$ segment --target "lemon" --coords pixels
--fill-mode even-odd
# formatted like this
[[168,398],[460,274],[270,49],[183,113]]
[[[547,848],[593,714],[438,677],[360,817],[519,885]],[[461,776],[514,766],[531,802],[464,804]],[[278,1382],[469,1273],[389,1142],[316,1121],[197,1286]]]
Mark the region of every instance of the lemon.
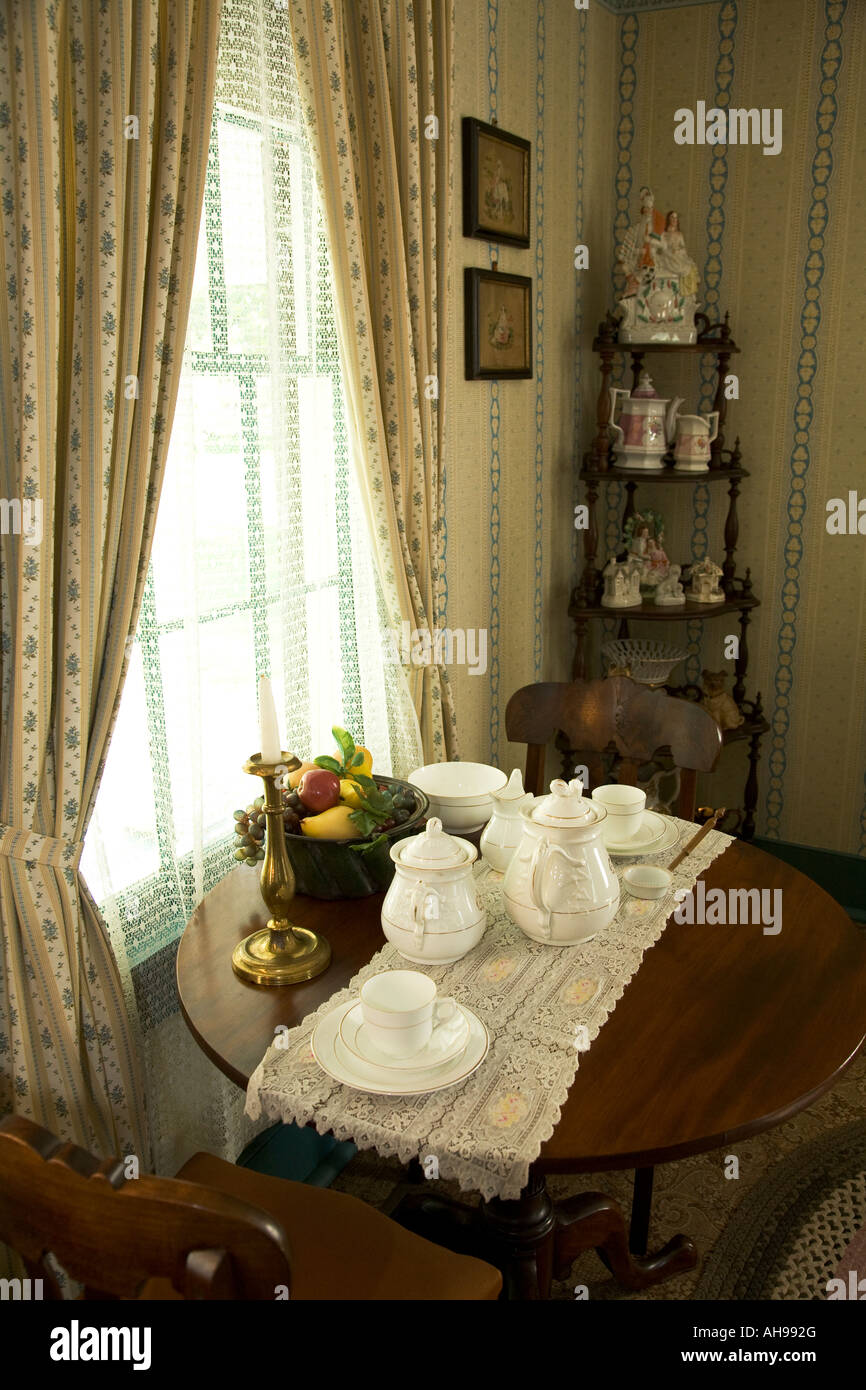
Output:
[[351,780],[343,778],[340,782],[340,801],[355,809],[361,809],[361,803],[356,789]]
[[346,805],[338,805],[315,815],[305,817],[300,823],[302,833],[313,838],[336,840],[361,838],[361,832],[351,819],[351,808]]
[[369,750],[362,746],[357,746],[355,752],[363,755],[363,763],[356,766],[352,766],[349,770],[351,775],[361,775],[371,777],[373,761],[372,756]]

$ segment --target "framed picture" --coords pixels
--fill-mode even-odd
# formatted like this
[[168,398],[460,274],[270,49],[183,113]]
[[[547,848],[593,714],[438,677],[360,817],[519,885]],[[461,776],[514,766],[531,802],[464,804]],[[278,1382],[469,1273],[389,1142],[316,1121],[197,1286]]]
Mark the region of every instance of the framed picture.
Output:
[[526,248],[530,247],[530,142],[471,117],[464,117],[463,122],[463,235]]
[[465,272],[465,319],[466,379],[529,378],[533,377],[531,334],[531,278],[480,268],[466,267]]

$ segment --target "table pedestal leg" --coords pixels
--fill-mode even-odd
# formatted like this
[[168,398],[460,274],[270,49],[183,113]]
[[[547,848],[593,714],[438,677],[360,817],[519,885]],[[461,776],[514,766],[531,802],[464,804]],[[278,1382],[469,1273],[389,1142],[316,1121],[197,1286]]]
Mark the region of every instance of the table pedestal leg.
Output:
[[552,1277],[566,1278],[573,1262],[581,1252],[594,1248],[623,1288],[637,1291],[695,1267],[698,1255],[692,1240],[678,1234],[653,1256],[631,1255],[625,1218],[617,1203],[601,1193],[586,1193],[554,1205],[542,1175],[531,1168],[529,1182],[518,1199],[482,1201],[476,1208],[425,1190],[407,1193],[389,1214],[403,1226],[448,1249],[487,1260],[502,1271],[505,1298],[529,1300],[548,1299]]
[[575,1258],[587,1249],[595,1248],[621,1287],[629,1291],[638,1291],[695,1267],[698,1258],[696,1247],[688,1237],[678,1234],[653,1256],[635,1256],[629,1252],[626,1223],[619,1205],[603,1193],[585,1193],[557,1204],[554,1267],[555,1278],[566,1279]]
[[478,1209],[479,1230],[484,1248],[489,1251],[487,1258],[503,1272],[505,1296],[510,1299],[533,1300],[549,1298],[553,1263],[553,1235],[556,1223],[555,1209],[542,1176],[530,1170],[529,1182],[518,1199],[507,1201],[498,1198],[482,1203]]

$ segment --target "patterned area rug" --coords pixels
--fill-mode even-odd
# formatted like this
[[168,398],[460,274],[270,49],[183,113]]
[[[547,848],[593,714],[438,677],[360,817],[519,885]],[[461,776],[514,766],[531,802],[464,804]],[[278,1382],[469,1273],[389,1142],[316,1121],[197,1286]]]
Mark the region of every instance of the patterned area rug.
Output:
[[[650,1247],[654,1250],[679,1231],[690,1235],[702,1256],[697,1269],[637,1295],[624,1292],[612,1279],[593,1250],[576,1260],[569,1279],[553,1286],[553,1299],[574,1300],[576,1287],[585,1285],[590,1299],[823,1299],[847,1243],[866,1222],[866,1056],[859,1056],[830,1093],[784,1125],[737,1145],[660,1167],[656,1172]],[[400,1165],[364,1151],[355,1158],[332,1185],[378,1206],[384,1205],[404,1179]],[[555,1200],[586,1190],[601,1190],[616,1198],[628,1213],[631,1199],[631,1173],[620,1172],[549,1178],[549,1188]],[[469,1200],[454,1185],[443,1183],[441,1190],[464,1201]],[[726,1176],[735,1169],[728,1155],[738,1158],[738,1177]]]
[[811,1141],[779,1164],[745,1196],[708,1257],[693,1297],[700,1299],[747,1299],[812,1300],[826,1297],[827,1287],[853,1237],[866,1226],[866,1121],[858,1121]]

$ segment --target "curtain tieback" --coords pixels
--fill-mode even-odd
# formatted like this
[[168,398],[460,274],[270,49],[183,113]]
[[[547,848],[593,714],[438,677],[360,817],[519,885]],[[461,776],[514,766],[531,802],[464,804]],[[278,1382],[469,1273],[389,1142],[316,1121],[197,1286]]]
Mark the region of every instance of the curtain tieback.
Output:
[[34,831],[18,828],[0,823],[0,855],[19,860],[62,868],[71,868],[77,871],[83,848],[83,841],[74,841],[46,836]]

